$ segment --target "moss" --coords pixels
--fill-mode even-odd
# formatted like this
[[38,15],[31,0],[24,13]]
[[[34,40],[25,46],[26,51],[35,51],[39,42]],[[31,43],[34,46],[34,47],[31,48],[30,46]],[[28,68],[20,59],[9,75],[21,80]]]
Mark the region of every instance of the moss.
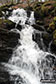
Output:
[[56,40],[55,41],[54,39],[53,44],[56,45]]
[[0,12],[0,17],[4,16],[3,15],[1,11]]
[[55,30],[53,29],[55,29],[55,23],[53,22],[52,21],[49,25],[49,29]]
[[8,20],[4,20],[4,23],[6,23],[10,25],[13,23],[12,21]]
[[53,40],[56,40],[56,29],[53,33]]
[[52,5],[55,7],[56,7],[56,2]]
[[41,8],[42,12],[46,15],[50,15],[49,14],[54,8],[53,3],[52,3],[49,1],[48,1],[44,3]]
[[0,20],[0,27],[3,23],[4,24],[12,25],[14,23],[12,21],[4,19],[5,20],[1,19]]
[[51,11],[51,15],[54,16],[56,16],[56,8],[53,8],[55,9]]
[[43,21],[39,20],[37,20],[36,23],[40,25],[43,25],[44,24]]
[[44,3],[40,2],[36,2],[33,7],[34,12],[36,9],[36,11],[42,7],[40,6]]
[[54,22],[56,22],[56,15],[53,19]]

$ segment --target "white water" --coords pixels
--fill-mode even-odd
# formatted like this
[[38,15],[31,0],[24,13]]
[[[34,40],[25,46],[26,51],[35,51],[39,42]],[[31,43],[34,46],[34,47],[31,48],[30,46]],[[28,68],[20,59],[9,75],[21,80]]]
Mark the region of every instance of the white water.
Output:
[[[10,58],[8,63],[7,64],[3,63],[6,68],[6,69],[9,73],[11,76],[12,77],[14,76],[14,75],[18,76],[14,79],[14,84],[19,84],[19,82],[17,83],[18,78],[19,74],[23,79],[25,81],[24,84],[25,84],[26,81],[26,84],[41,84],[40,79],[41,79],[39,75],[39,68],[41,65],[41,60],[45,58],[47,54],[48,55],[50,53],[46,52],[45,52],[41,50],[40,49],[38,46],[39,45],[35,43],[32,39],[32,35],[34,31],[34,28],[30,25],[35,24],[34,14],[33,10],[29,19],[27,16],[27,14],[25,10],[23,9],[16,9],[18,10],[14,10],[12,13],[12,16],[9,17],[9,19],[17,24],[20,23],[18,24],[22,25],[22,29],[20,32],[19,30],[15,28],[16,29],[10,30],[18,33],[20,33],[20,41],[21,45],[16,47],[15,50],[14,49],[13,54],[11,58]],[[28,20],[28,24],[25,24],[26,20]],[[11,77],[11,79],[12,81],[12,79]]]

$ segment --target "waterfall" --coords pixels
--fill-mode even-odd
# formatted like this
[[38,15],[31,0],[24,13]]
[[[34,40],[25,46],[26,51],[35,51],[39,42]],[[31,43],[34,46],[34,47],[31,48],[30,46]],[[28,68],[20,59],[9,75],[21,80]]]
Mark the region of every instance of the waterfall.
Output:
[[[40,79],[43,78],[44,78],[44,74],[43,74],[45,69],[47,69],[48,72],[47,72],[50,76],[49,75],[50,79],[53,75],[52,73],[51,75],[49,74],[53,71],[52,70],[49,66],[46,65],[46,60],[47,60],[49,56],[48,56],[49,54],[52,58],[52,54],[47,52],[45,52],[41,50],[40,49],[37,43],[34,43],[36,42],[32,40],[32,35],[34,31],[34,27],[33,29],[32,25],[35,24],[34,12],[32,10],[31,13],[30,17],[27,17],[27,12],[23,9],[16,9],[18,10],[13,10],[12,14],[8,19],[16,23],[16,27],[15,25],[16,28],[18,24],[20,24],[22,26],[22,30],[20,32],[17,28],[11,29],[13,30],[9,30],[17,33],[20,33],[20,37],[19,41],[21,45],[16,47],[15,48],[13,52],[12,56],[9,60],[8,63],[1,63],[7,68],[5,69],[9,72],[10,76],[10,80],[13,80],[14,82],[14,84],[41,84]],[[27,24],[25,24],[26,22],[27,20]],[[53,56],[55,57],[54,54]],[[49,63],[50,65],[50,62]]]

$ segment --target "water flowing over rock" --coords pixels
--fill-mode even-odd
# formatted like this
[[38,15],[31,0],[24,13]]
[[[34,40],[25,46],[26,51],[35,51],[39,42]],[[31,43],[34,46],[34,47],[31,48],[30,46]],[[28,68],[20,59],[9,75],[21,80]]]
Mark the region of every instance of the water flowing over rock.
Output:
[[[13,52],[12,56],[9,60],[8,63],[2,63],[6,69],[6,70],[10,75],[10,81],[13,81],[14,84],[41,84],[40,80],[42,79],[40,78],[44,79],[42,78],[49,79],[49,78],[52,79],[53,77],[53,67],[55,67],[54,65],[55,59],[55,55],[50,54],[52,53],[45,52],[40,49],[38,45],[34,40],[33,42],[33,34],[35,30],[32,25],[35,24],[34,12],[32,10],[30,16],[31,17],[27,17],[27,14],[25,10],[23,9],[16,9],[18,10],[13,10],[12,14],[8,19],[16,23],[15,28],[10,30],[11,33],[13,30],[14,34],[16,32],[18,34],[20,34],[20,39],[18,39],[18,42],[20,42],[20,46],[18,45],[16,46]],[[17,26],[18,24],[22,26],[22,29],[21,30],[17,29]],[[53,61],[53,65],[51,65],[52,61]],[[27,20],[27,24],[25,24],[26,22]],[[49,61],[48,59],[49,56]],[[53,57],[53,60],[52,59]]]

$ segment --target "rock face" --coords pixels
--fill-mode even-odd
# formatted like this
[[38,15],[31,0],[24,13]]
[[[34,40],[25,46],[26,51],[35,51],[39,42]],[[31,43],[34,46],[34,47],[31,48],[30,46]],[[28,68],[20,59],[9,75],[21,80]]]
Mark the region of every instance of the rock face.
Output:
[[[12,54],[13,50],[14,47],[16,47],[17,44],[20,45],[18,41],[19,38],[20,38],[20,35],[11,31],[10,33],[10,29],[14,28],[14,27],[12,27],[13,26],[13,24],[10,24],[8,23],[6,24],[6,23],[3,25],[0,24],[0,64],[1,62],[8,62],[8,61]],[[2,65],[0,65],[0,84],[11,84],[9,79],[9,74],[6,71],[4,71],[4,69],[3,69],[4,67]],[[6,25],[4,26],[4,25]],[[8,26],[9,25],[9,27]],[[10,21],[9,21],[10,22]],[[12,26],[11,25],[12,25]],[[18,27],[19,28],[19,27]]]
[[[0,84],[12,84],[10,80],[8,79],[10,79],[9,76],[8,72],[5,72],[7,71],[3,68],[5,67],[1,65],[2,61],[3,62],[7,63],[12,54],[13,50],[14,46],[15,48],[17,44],[20,45],[19,41],[17,40],[20,38],[20,34],[18,32],[18,34],[12,31],[9,30],[16,28],[15,27],[15,23],[14,23],[6,18],[2,18],[2,16],[0,19]],[[21,28],[19,24],[18,27],[19,30]],[[0,16],[1,16],[3,15],[1,13],[3,12],[0,13],[1,15]]]

